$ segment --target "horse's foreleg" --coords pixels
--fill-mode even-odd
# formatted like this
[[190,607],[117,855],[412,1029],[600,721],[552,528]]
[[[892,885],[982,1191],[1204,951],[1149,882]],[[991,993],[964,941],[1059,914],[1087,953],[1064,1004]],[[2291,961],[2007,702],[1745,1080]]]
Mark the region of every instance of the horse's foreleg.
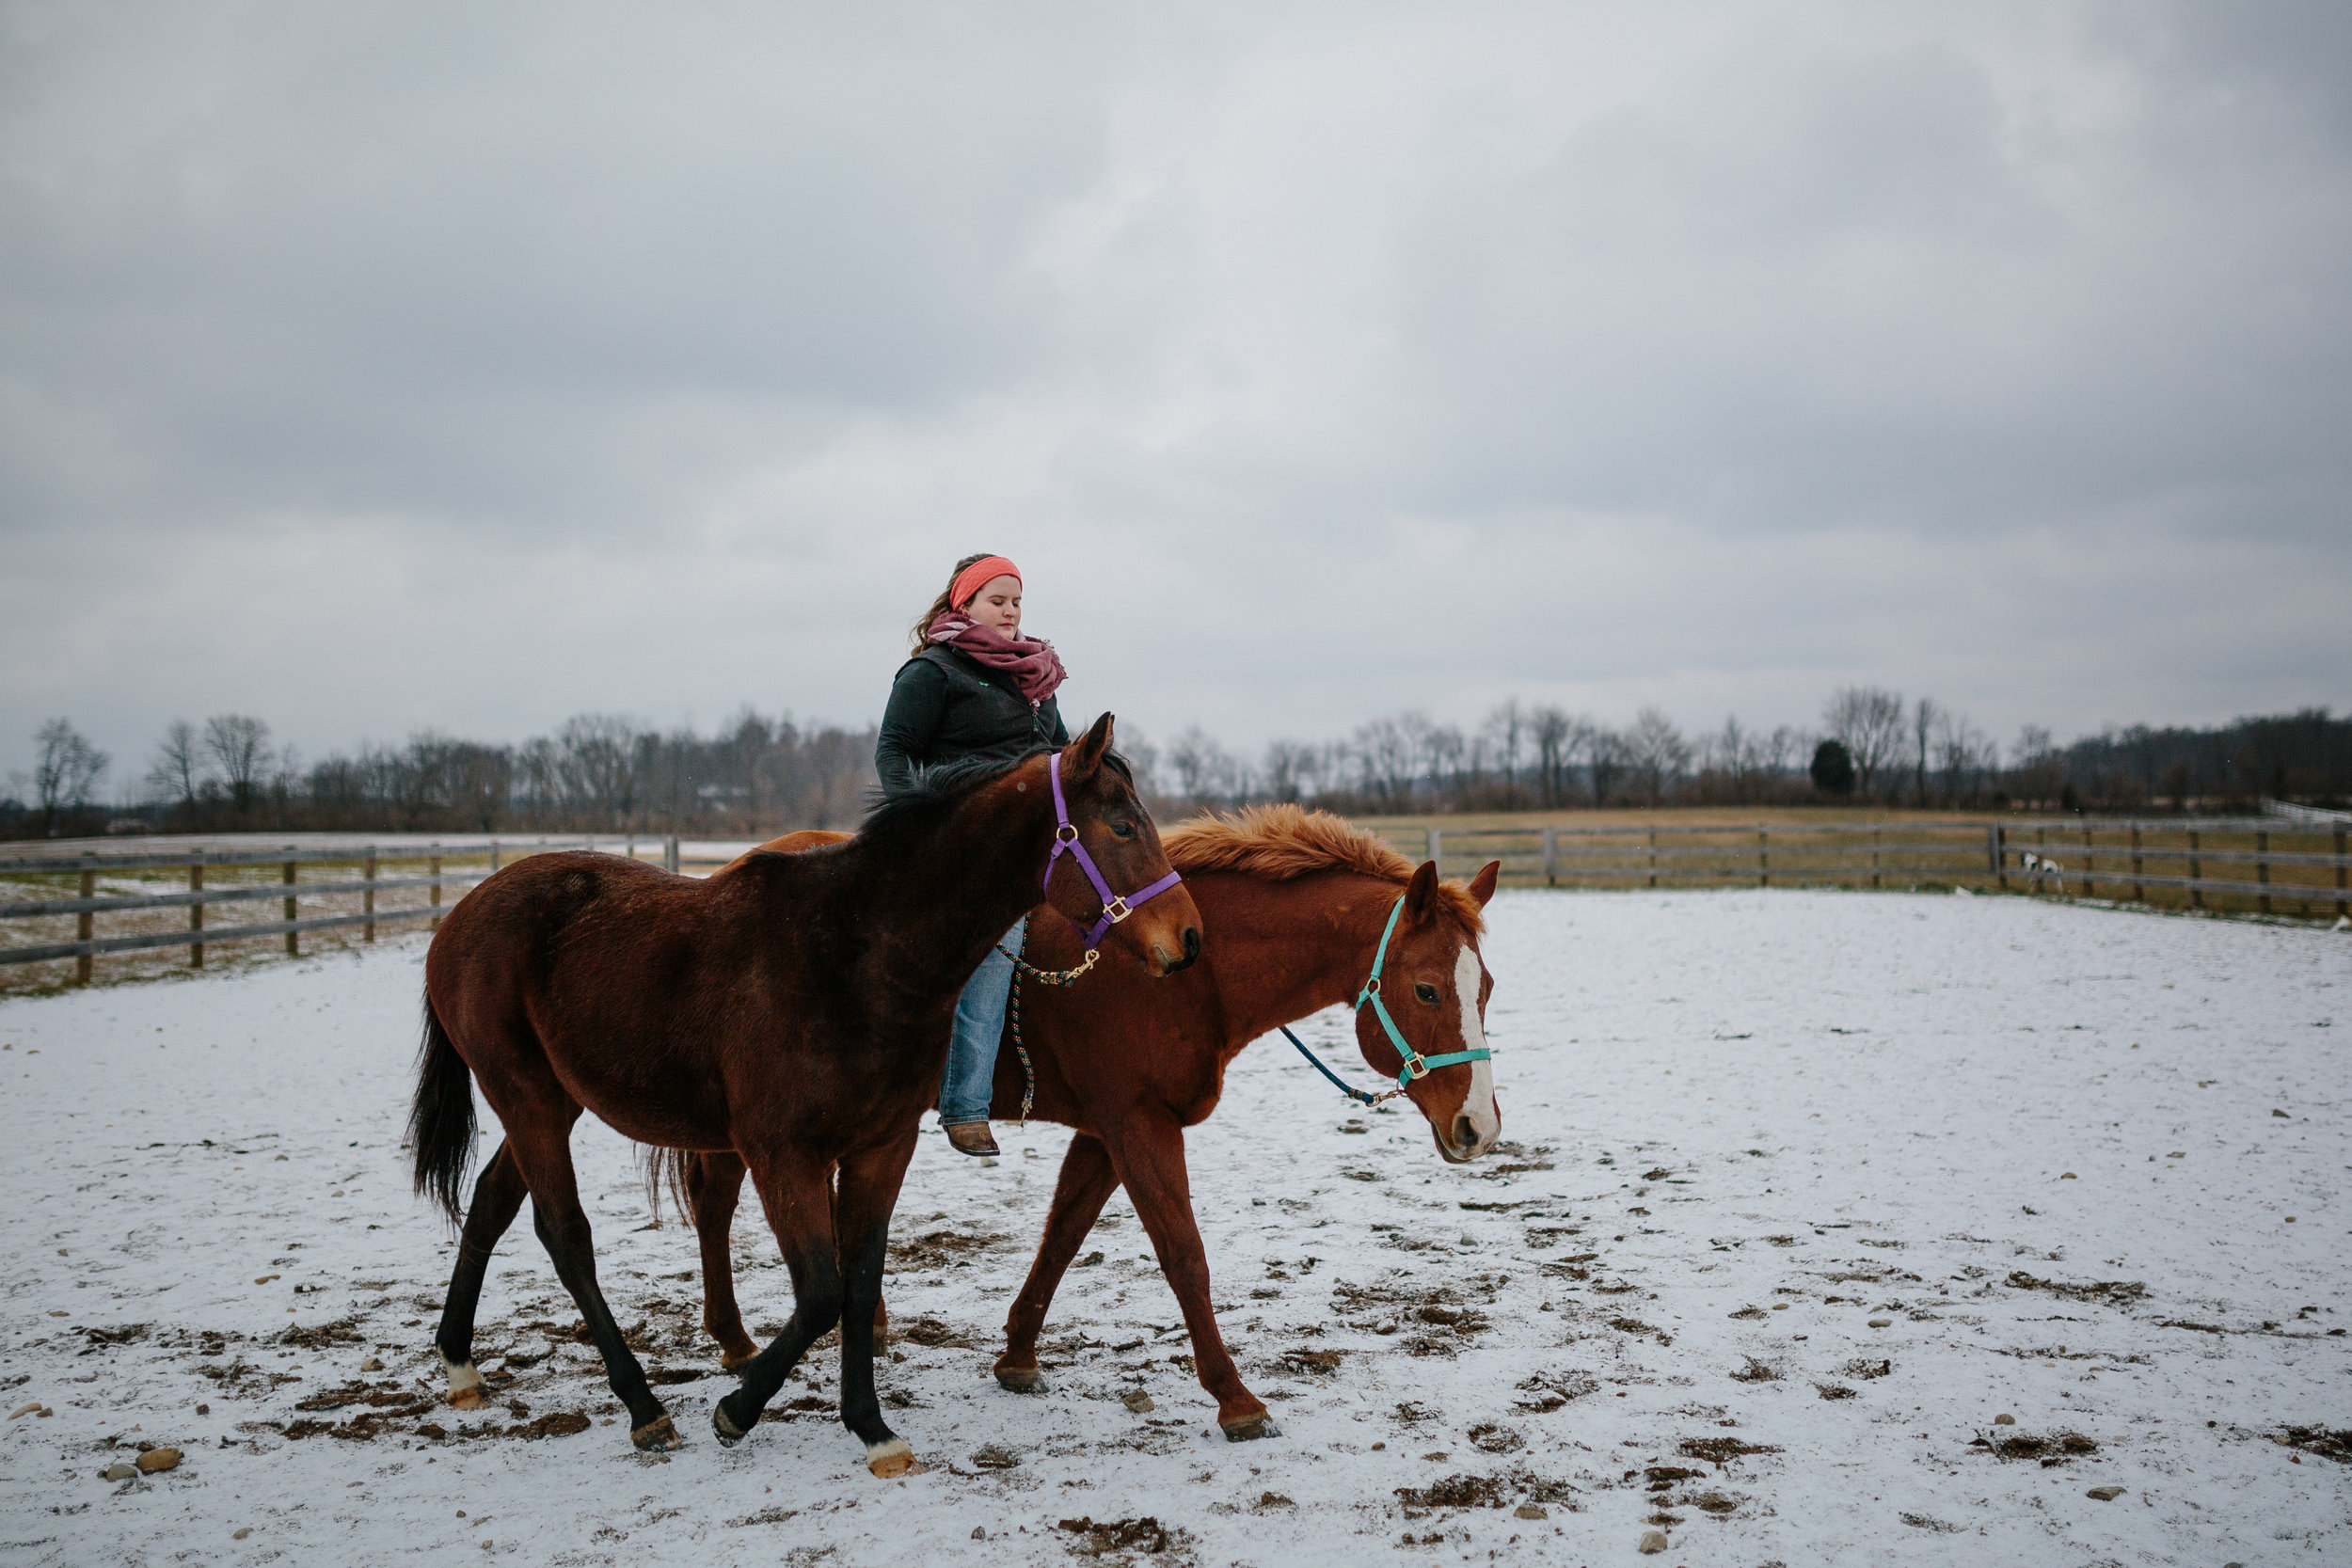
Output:
[[713,1406],[713,1429],[721,1443],[731,1446],[746,1437],[808,1346],[835,1325],[841,1315],[842,1289],[834,1235],[829,1167],[772,1152],[744,1159],[792,1278],[796,1305],[782,1332],[742,1368],[743,1383]]
[[745,1172],[741,1160],[730,1150],[689,1154],[684,1161],[684,1187],[700,1247],[705,1294],[703,1326],[721,1345],[723,1369],[739,1370],[757,1352],[745,1331],[733,1285],[730,1242],[732,1226]]
[[1001,1386],[1016,1391],[1032,1388],[1040,1382],[1036,1345],[1057,1285],[1119,1182],[1106,1148],[1100,1139],[1082,1132],[1072,1138],[1061,1169],[1048,1219],[1025,1286],[1009,1309],[1006,1326],[1007,1347],[993,1368]]
[[472,1363],[472,1346],[476,1311],[488,1263],[499,1240],[510,1227],[528,1190],[521,1172],[507,1144],[503,1142],[479,1176],[467,1214],[440,1323],[435,1338],[446,1366],[449,1402],[461,1409],[475,1409],[484,1403],[484,1380]]
[[1210,1278],[1203,1246],[1190,1205],[1183,1131],[1173,1117],[1141,1120],[1104,1132],[1112,1164],[1152,1241],[1163,1272],[1176,1296],[1191,1338],[1197,1376],[1201,1386],[1218,1401],[1218,1422],[1230,1439],[1238,1440],[1277,1434],[1264,1405],[1244,1385],[1221,1338],[1212,1306]]
[[880,1478],[904,1474],[914,1466],[910,1447],[891,1431],[882,1414],[874,1382],[873,1354],[888,1226],[916,1139],[912,1128],[903,1138],[842,1162],[835,1203],[835,1240],[845,1275],[841,1324],[841,1418],[845,1426],[865,1444],[869,1469]]

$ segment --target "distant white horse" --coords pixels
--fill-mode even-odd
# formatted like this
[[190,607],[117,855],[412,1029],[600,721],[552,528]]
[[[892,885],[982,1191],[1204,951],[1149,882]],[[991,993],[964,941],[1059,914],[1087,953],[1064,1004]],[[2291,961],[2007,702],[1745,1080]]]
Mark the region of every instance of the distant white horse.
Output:
[[2056,880],[2058,893],[2063,894],[2066,890],[2062,865],[2058,862],[2027,850],[2022,854],[2021,863],[2034,889],[2039,890],[2045,877]]

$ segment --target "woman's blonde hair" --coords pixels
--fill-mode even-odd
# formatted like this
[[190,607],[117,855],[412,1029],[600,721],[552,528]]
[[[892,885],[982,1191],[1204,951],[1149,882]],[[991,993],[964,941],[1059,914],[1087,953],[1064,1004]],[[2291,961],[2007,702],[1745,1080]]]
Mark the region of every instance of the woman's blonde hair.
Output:
[[967,568],[997,552],[984,551],[969,555],[958,561],[952,568],[946,584],[939,593],[930,606],[912,625],[912,652],[918,654],[927,646],[926,636],[929,626],[936,617],[950,608],[949,597],[957,578]]

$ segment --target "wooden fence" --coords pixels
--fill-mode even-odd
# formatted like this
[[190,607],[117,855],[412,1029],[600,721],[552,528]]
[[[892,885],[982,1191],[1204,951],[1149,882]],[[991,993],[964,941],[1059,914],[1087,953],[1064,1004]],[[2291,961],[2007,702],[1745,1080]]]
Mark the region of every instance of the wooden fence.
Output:
[[[79,879],[75,896],[0,901],[0,921],[74,916],[75,940],[0,948],[0,966],[74,958],[77,983],[89,983],[98,955],[177,947],[190,949],[189,966],[203,969],[207,946],[232,941],[282,936],[287,955],[298,955],[302,933],[357,927],[372,943],[379,925],[440,917],[445,889],[470,889],[509,860],[559,848],[635,854],[637,840],[490,840],[473,843],[300,846],[220,851],[201,847],[133,853],[32,854],[0,858],[0,877]],[[185,892],[101,895],[96,885],[102,874],[184,871]],[[179,908],[187,909],[186,928],[100,935],[96,924],[106,916]],[[281,904],[279,921],[208,927],[206,911],[212,906],[274,900]],[[208,887],[208,871],[264,866],[281,870],[278,881]],[[301,916],[298,900],[359,894],[363,907],[356,912]],[[360,877],[302,881],[298,872],[305,865],[358,866]],[[422,889],[427,895],[423,905],[379,909],[378,894]],[[665,869],[678,869],[678,840],[658,841]],[[422,874],[385,876],[385,867],[422,863]],[[486,862],[485,870],[456,869]]]
[[2352,914],[2347,893],[2347,825],[2263,818],[2067,819],[1859,823],[1658,824],[1590,828],[1557,825],[1517,828],[1384,827],[1379,831],[1397,847],[1438,862],[1447,875],[1466,876],[1490,859],[1502,862],[1503,881],[1513,885],[1643,887],[1706,885],[1904,887],[1924,883],[2068,894],[2221,910],[2250,906],[2261,913]]

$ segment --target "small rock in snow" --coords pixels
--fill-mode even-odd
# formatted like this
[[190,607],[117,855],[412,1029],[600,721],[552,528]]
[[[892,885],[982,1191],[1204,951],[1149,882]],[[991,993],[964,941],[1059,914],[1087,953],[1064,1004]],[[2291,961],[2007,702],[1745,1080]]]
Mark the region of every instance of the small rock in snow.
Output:
[[1136,1389],[1128,1392],[1123,1398],[1123,1403],[1131,1412],[1138,1414],[1151,1413],[1155,1407],[1154,1402],[1148,1393],[1140,1389]]
[[169,1470],[178,1466],[182,1459],[181,1449],[173,1447],[159,1447],[141,1453],[135,1465],[139,1470],[150,1473],[156,1473]]
[[371,1357],[362,1362],[359,1370],[366,1372],[379,1371],[383,1370],[384,1364],[380,1357]]
[[252,1532],[250,1527],[243,1527],[232,1532],[231,1540],[243,1540],[248,1538]]
[[2011,1415],[2004,1413],[1996,1415],[1994,1418],[1994,1424],[2000,1426],[2012,1426],[2016,1424],[2015,1418]]
[[977,1541],[983,1541],[987,1539],[987,1534],[984,1526],[976,1525],[971,1533],[970,1539]]
[[119,1481],[134,1479],[138,1473],[137,1467],[128,1463],[119,1462],[106,1467],[102,1473],[102,1478],[110,1481]]
[[1516,1517],[1526,1520],[1540,1520],[1548,1517],[1548,1511],[1540,1505],[1533,1502],[1527,1502],[1518,1506],[1515,1513]]
[[1867,1320],[1867,1326],[1874,1328],[1881,1328],[1891,1326],[1893,1321],[1889,1318],[1880,1317]]
[[2089,1498],[2104,1501],[2110,1501],[2123,1495],[2125,1489],[2120,1486],[2110,1485],[2089,1489],[2086,1494]]
[[1664,1531],[1658,1529],[1652,1529],[1643,1534],[1637,1549],[1644,1554],[1653,1554],[1661,1553],[1667,1549],[1668,1542]]
[[20,1406],[11,1413],[8,1419],[13,1420],[38,1412],[42,1408],[40,1401],[37,1400]]

